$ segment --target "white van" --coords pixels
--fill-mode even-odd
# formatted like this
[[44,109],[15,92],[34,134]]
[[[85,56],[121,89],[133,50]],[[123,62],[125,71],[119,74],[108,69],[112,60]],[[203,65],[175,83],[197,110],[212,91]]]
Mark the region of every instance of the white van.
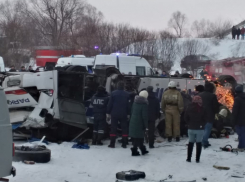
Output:
[[10,123],[9,111],[8,110],[6,97],[2,87],[0,87],[0,133],[0,144],[1,148],[0,153],[0,178],[8,176],[12,174],[15,175],[15,171],[13,167],[12,169],[12,159],[14,152],[13,146],[12,131],[12,127]]
[[131,75],[149,76],[154,74],[152,67],[150,65],[147,60],[141,57],[134,56],[120,55],[121,54],[117,55],[114,54],[110,55],[97,55],[95,59],[94,69],[100,69],[100,68],[112,66],[117,68],[122,74]]
[[2,57],[0,57],[0,72],[5,72],[5,67],[4,62]]
[[75,65],[84,66],[86,67],[88,71],[92,70],[94,63],[94,58],[88,58],[82,55],[73,55],[75,56],[67,57],[63,57],[59,58],[55,67],[63,67],[69,65]]

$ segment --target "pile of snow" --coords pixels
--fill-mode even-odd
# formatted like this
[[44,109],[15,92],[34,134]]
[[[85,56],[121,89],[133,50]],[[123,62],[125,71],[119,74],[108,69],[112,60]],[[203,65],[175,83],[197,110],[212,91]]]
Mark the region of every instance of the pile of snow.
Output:
[[[226,181],[235,182],[241,182],[245,179],[234,178],[230,176],[237,171],[241,173],[245,171],[245,165],[244,160],[245,156],[245,152],[241,152],[237,155],[230,152],[219,151],[219,147],[223,147],[228,144],[237,147],[238,142],[234,142],[238,135],[232,135],[229,139],[225,138],[219,139],[210,139],[211,147],[202,151],[201,159],[199,165],[195,161],[195,147],[191,163],[186,163],[187,148],[185,144],[189,142],[187,138],[182,139],[179,143],[173,141],[169,146],[168,142],[154,144],[160,148],[151,149],[149,154],[145,156],[132,157],[129,145],[127,149],[122,149],[118,142],[115,149],[108,148],[107,146],[109,142],[107,139],[104,146],[91,146],[90,150],[76,149],[71,148],[74,143],[50,144],[48,146],[52,153],[51,161],[46,164],[27,165],[21,162],[14,162],[13,165],[17,170],[17,176],[14,178],[10,177],[10,182],[17,182],[21,181],[30,182],[83,182],[115,182],[116,180],[115,173],[132,169],[135,170],[144,171],[146,174],[146,179],[138,180],[139,182],[154,181],[158,182],[166,178],[170,175],[173,175],[173,179],[168,181],[184,181],[195,180],[198,182],[203,182],[203,178],[207,178],[207,181],[214,182],[222,182]],[[230,167],[230,171],[213,169],[213,165],[217,165]]]

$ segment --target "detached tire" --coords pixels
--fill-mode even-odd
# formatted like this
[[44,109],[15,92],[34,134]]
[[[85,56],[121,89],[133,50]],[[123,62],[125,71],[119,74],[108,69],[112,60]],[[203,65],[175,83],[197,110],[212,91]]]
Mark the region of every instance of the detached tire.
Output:
[[40,151],[29,151],[15,150],[15,154],[13,158],[13,161],[17,162],[21,161],[25,161],[25,160],[29,161],[33,161],[37,163],[46,163],[50,161],[51,157],[51,150],[47,149]]

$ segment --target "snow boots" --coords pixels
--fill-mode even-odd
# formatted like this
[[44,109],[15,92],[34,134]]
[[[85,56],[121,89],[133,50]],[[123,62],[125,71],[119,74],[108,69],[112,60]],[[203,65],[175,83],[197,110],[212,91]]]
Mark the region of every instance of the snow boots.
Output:
[[139,153],[137,148],[131,148],[132,154],[132,156],[139,156],[141,154]]
[[[200,161],[200,157],[202,149],[202,144],[203,143],[199,142],[197,143],[196,144],[196,162],[199,163]],[[190,162],[191,162],[192,153],[194,145],[194,143],[189,142],[188,146],[187,155],[187,160],[185,161]]]
[[187,156],[187,160],[185,161],[190,162],[191,162],[192,153],[194,145],[195,144],[191,142],[190,141],[188,145]]
[[147,151],[145,146],[144,145],[140,147],[140,148],[142,155],[144,155],[150,152],[148,151]]
[[103,143],[101,141],[103,137],[104,134],[100,133],[98,133],[97,144],[98,145],[103,145]]
[[176,137],[176,142],[179,142],[180,141],[180,137]]
[[123,137],[122,140],[122,146],[121,144],[122,148],[127,148],[128,141],[128,137]]
[[97,144],[97,140],[98,134],[97,133],[93,133],[92,145],[96,145]]
[[93,134],[92,145],[103,145],[103,143],[101,141],[103,137],[103,134],[99,133],[100,134],[95,133]]
[[110,148],[115,148],[115,144],[116,138],[115,136],[111,136],[110,139],[110,144],[107,146]]
[[168,142],[172,142],[172,137],[168,137]]
[[199,142],[197,143],[196,144],[196,162],[199,163],[200,159],[200,157],[202,149],[202,144],[203,143]]

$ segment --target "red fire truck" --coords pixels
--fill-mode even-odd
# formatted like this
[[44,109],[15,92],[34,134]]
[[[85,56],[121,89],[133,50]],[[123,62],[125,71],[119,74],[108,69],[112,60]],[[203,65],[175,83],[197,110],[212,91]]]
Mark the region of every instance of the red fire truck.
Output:
[[213,80],[213,81],[217,79],[219,76],[224,75],[229,75],[234,77],[238,83],[243,84],[241,83],[245,82],[245,57],[242,57],[238,58],[230,58],[219,60],[211,61],[210,64],[206,64],[205,67],[206,72],[207,70],[207,78]]
[[39,66],[44,67],[47,62],[53,62],[57,63],[58,59],[62,56],[66,57],[69,56],[73,55],[82,54],[82,51],[80,50],[65,50],[58,47],[50,46],[39,46],[41,47],[36,47],[35,54],[36,52],[36,65]]

